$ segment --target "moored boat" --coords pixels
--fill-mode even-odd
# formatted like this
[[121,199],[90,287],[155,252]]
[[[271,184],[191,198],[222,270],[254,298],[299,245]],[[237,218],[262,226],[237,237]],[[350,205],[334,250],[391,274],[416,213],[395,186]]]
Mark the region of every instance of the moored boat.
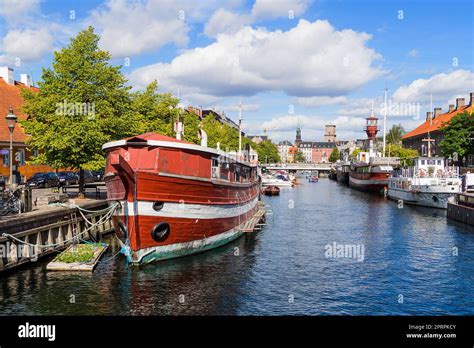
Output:
[[457,167],[453,167],[445,166],[445,160],[441,157],[419,157],[414,159],[414,166],[407,168],[403,168],[394,172],[392,176],[389,180],[388,191],[388,197],[395,200],[400,200],[404,203],[429,207],[447,209],[447,204],[449,199],[462,191],[462,181]]
[[388,179],[395,166],[399,165],[399,159],[394,157],[385,157],[374,149],[374,143],[379,130],[378,125],[378,118],[374,116],[373,107],[372,105],[372,113],[370,117],[366,118],[366,125],[365,130],[369,140],[369,148],[367,152],[359,152],[355,160],[351,163],[349,171],[349,186],[355,189],[368,192],[374,192],[381,193],[386,190],[388,183]]
[[349,178],[350,164],[342,164],[336,168],[336,180],[339,182],[347,184],[349,183]]
[[154,133],[148,133],[130,138],[105,144],[103,148],[107,154],[106,173],[104,177],[107,186],[108,200],[120,202],[120,207],[115,213],[113,221],[117,234],[131,250],[130,261],[136,264],[171,258],[196,253],[220,246],[238,238],[243,234],[241,227],[262,209],[259,200],[260,187],[257,166],[238,158],[234,158],[220,150],[194,144]]
[[269,196],[273,196],[281,194],[280,193],[280,188],[276,186],[267,186],[264,190],[264,194]]

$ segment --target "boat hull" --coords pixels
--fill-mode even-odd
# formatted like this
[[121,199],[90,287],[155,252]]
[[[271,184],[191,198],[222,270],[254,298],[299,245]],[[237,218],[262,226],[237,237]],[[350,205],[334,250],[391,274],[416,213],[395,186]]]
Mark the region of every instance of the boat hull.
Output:
[[337,171],[336,176],[336,180],[339,182],[347,184],[349,183],[349,172],[347,172]]
[[455,192],[441,192],[434,188],[429,189],[425,191],[414,192],[407,190],[388,187],[388,197],[394,200],[399,201],[401,200],[405,204],[415,205],[436,208],[443,209],[447,209],[447,204],[450,198],[455,196]]
[[380,174],[372,174],[368,173],[368,175],[362,176],[359,174],[356,176],[351,173],[349,176],[349,187],[362,191],[369,192],[374,192],[378,193],[383,192],[384,189],[387,188],[388,183],[388,179],[386,173]]

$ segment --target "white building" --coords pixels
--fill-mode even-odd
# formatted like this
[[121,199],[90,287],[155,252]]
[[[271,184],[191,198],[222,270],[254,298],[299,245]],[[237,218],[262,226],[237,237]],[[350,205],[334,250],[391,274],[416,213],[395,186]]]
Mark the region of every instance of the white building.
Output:
[[287,163],[288,161],[288,156],[289,148],[293,146],[292,145],[289,141],[285,140],[286,141],[281,141],[277,146],[277,147],[281,162],[283,163]]
[[299,151],[303,154],[306,163],[312,163],[312,154],[313,142],[303,141],[299,143],[298,146]]

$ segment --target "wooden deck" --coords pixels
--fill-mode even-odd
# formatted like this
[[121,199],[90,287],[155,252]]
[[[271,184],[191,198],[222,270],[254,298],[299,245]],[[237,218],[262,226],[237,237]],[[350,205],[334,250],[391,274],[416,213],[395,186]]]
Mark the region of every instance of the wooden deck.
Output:
[[265,220],[266,210],[265,203],[263,202],[258,202],[258,209],[254,216],[242,225],[240,228],[241,231],[247,233],[251,233],[260,230],[262,225],[264,225]]

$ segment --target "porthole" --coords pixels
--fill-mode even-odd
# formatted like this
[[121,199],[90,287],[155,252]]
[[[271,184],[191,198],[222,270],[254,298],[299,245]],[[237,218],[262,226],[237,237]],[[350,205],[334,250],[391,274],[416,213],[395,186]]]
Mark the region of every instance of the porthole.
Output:
[[163,208],[164,204],[165,203],[161,201],[157,201],[153,203],[153,208],[155,211],[159,211]]
[[153,227],[151,231],[151,235],[153,239],[157,242],[161,242],[167,239],[170,233],[170,226],[169,224],[165,222],[161,222]]

